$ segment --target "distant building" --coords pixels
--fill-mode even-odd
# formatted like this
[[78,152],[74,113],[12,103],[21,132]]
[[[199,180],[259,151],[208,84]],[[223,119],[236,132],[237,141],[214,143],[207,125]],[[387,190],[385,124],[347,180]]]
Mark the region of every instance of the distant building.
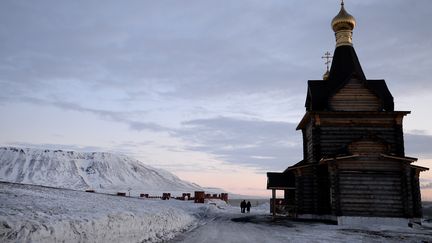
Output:
[[[273,200],[272,209],[282,211],[296,217],[324,218],[339,221],[341,216],[357,216],[413,219],[422,217],[421,199],[419,181],[419,173],[429,169],[412,164],[418,159],[405,156],[402,120],[410,111],[395,111],[393,98],[384,80],[368,80],[364,74],[352,44],[352,32],[356,24],[355,18],[346,12],[342,3],[341,10],[331,23],[336,37],[336,47],[330,69],[324,75],[323,80],[309,80],[306,101],[306,113],[296,128],[302,131],[303,139],[303,160],[280,173],[268,172],[267,188],[273,190]],[[284,200],[275,200],[275,190],[284,190]]]

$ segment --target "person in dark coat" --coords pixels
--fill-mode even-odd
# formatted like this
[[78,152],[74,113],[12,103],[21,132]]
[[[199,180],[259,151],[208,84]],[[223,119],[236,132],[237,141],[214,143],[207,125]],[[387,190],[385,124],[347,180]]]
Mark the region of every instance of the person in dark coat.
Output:
[[250,213],[251,204],[249,200],[246,205],[247,213]]
[[241,213],[245,213],[245,209],[247,205],[246,204],[245,200],[243,200],[240,205],[241,209]]

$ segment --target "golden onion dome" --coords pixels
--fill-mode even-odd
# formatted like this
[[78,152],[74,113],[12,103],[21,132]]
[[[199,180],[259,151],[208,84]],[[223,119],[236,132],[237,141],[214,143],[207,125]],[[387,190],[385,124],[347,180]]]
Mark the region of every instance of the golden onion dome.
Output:
[[323,75],[323,80],[328,80],[330,75],[330,72],[327,70]]
[[342,0],[341,7],[341,8],[339,12],[333,19],[331,23],[334,32],[337,32],[343,30],[348,30],[352,31],[354,28],[356,24],[355,18],[351,15],[345,10],[343,1]]

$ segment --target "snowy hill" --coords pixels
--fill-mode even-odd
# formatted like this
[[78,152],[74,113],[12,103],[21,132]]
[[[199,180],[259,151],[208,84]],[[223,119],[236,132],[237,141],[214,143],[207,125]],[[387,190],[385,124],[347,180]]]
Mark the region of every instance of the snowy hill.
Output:
[[56,150],[45,150],[10,147],[0,147],[0,180],[12,182],[50,186],[82,190],[91,188],[100,191],[125,191],[130,188],[137,193],[141,192],[143,193],[178,192],[191,192],[195,190],[203,190],[198,185],[187,182],[164,170],[158,169],[145,165],[139,161],[135,160],[123,155],[96,152],[90,153]]

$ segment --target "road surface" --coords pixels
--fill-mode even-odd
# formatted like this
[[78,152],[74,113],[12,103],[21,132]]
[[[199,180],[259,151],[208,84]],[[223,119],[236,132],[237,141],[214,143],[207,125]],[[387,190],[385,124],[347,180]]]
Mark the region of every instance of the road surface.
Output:
[[244,214],[238,213],[233,210],[227,210],[226,212],[218,213],[210,213],[202,216],[198,224],[193,228],[181,234],[169,242],[197,243],[206,242],[206,243],[253,242],[350,242],[432,242],[432,230],[404,228],[358,229],[317,222],[307,222],[295,221],[285,218],[278,218],[274,219],[269,215],[263,212],[259,213]]

